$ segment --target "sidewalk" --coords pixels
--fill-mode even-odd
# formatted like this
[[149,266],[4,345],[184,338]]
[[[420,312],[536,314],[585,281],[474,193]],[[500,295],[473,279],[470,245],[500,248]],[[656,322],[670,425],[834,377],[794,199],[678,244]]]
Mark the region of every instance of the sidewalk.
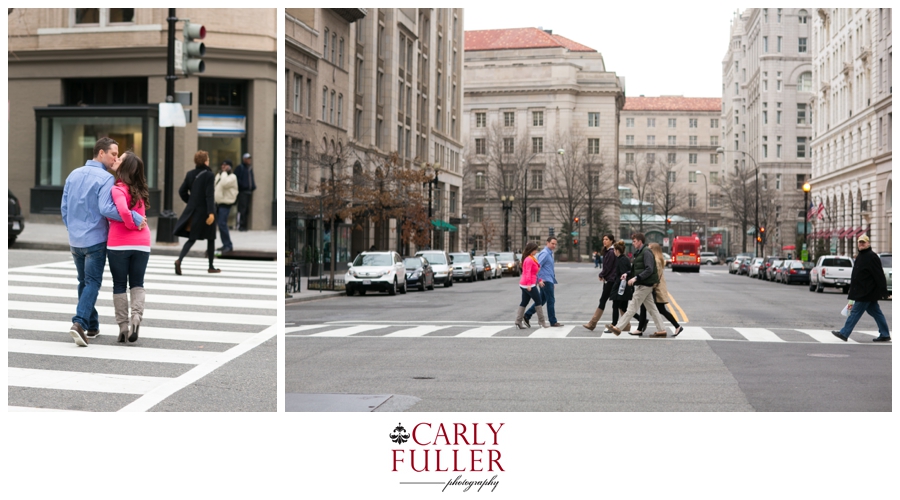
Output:
[[289,296],[286,295],[285,302],[286,305],[296,303],[332,298],[346,295],[345,291],[309,290],[307,288],[308,277],[300,277],[300,289]]
[[[59,224],[37,223],[26,221],[24,229],[11,249],[27,249],[69,251],[67,230],[61,221]],[[243,232],[232,230],[230,234],[235,252],[253,254],[256,258],[272,256],[270,260],[276,260],[278,246],[276,229],[270,230],[252,230]],[[159,255],[178,256],[184,243],[188,240],[180,237],[177,244],[156,243],[156,229],[151,229],[152,254]],[[203,258],[206,250],[205,241],[197,241],[187,256]],[[216,249],[223,244],[217,231]],[[151,226],[156,226],[156,219],[151,217],[149,221]]]

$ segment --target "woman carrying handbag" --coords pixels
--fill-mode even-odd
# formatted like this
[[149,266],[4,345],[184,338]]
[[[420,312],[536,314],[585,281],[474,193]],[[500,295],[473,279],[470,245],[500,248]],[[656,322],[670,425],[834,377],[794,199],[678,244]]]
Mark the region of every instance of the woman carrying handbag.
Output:
[[518,329],[525,329],[524,318],[525,311],[530,300],[534,301],[536,312],[540,326],[544,328],[549,328],[550,324],[546,321],[541,303],[540,293],[538,287],[543,285],[543,280],[539,280],[537,276],[540,266],[535,256],[538,251],[538,244],[534,242],[528,242],[525,247],[523,254],[522,275],[520,280],[521,298],[520,306],[518,307],[515,325]]
[[214,268],[213,263],[215,252],[216,228],[215,223],[214,175],[209,167],[209,157],[206,151],[201,150],[194,154],[195,169],[187,173],[183,183],[179,189],[179,195],[187,205],[176,225],[173,235],[188,238],[178,258],[175,262],[175,274],[181,275],[181,262],[195,242],[199,240],[207,240],[207,255],[209,263],[208,273],[221,273],[219,269]]

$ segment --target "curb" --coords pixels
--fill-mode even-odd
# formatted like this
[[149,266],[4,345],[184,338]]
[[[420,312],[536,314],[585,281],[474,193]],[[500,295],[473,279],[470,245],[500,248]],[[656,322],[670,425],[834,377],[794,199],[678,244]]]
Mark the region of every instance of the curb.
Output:
[[345,292],[329,292],[326,294],[314,291],[312,291],[304,295],[300,293],[285,299],[285,305],[328,299],[347,295]]

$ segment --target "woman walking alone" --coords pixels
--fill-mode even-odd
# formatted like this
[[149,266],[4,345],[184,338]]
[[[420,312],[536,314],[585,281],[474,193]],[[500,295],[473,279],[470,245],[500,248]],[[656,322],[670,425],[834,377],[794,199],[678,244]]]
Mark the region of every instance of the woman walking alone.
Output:
[[[116,321],[119,327],[118,342],[137,342],[145,302],[144,277],[149,259],[151,244],[150,230],[143,230],[134,224],[131,211],[136,211],[140,216],[145,216],[149,197],[142,160],[130,150],[120,156],[113,168],[115,183],[111,189],[111,195],[122,222],[109,219],[108,250],[108,260],[113,282],[113,299]],[[131,296],[131,314],[129,323],[129,304],[127,292],[130,286]]]
[[538,244],[534,242],[528,242],[523,253],[522,275],[520,279],[521,297],[520,305],[517,311],[515,326],[519,329],[525,329],[524,320],[524,314],[530,300],[534,301],[536,312],[540,326],[544,328],[549,328],[550,324],[546,321],[541,303],[540,293],[538,287],[543,285],[543,280],[539,280],[537,276],[540,266],[535,256],[538,251]]
[[[651,243],[647,246],[653,252],[656,263],[659,278],[659,282],[654,287],[653,293],[656,307],[659,313],[671,323],[675,329],[672,337],[677,337],[683,330],[675,317],[666,307],[669,295],[665,281],[664,271],[665,267],[665,260],[661,246],[657,243]],[[646,316],[646,310],[642,309],[638,330],[639,332],[643,332],[648,323]],[[653,337],[666,337],[666,331],[652,333]]]
[[193,245],[196,240],[207,240],[207,255],[209,263],[208,273],[218,273],[222,271],[213,267],[215,251],[216,228],[214,224],[215,220],[214,176],[209,166],[209,157],[206,151],[200,150],[194,155],[195,169],[187,173],[179,191],[180,196],[187,206],[176,224],[174,235],[188,238],[178,258],[175,262],[175,274],[181,275],[181,262]]

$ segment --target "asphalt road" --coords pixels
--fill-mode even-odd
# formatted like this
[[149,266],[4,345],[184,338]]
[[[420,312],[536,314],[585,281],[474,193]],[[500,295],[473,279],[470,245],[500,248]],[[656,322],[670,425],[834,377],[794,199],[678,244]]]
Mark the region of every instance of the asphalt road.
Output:
[[8,404],[11,408],[88,411],[276,411],[277,407],[276,375],[277,371],[276,331],[279,288],[275,262],[216,261],[223,273],[209,276],[205,271],[206,259],[185,259],[183,276],[176,276],[171,265],[172,257],[151,256],[146,279],[147,298],[140,339],[134,344],[125,345],[116,343],[117,328],[112,314],[111,279],[107,273],[97,302],[102,334],[85,348],[76,346],[67,332],[77,301],[76,292],[77,281],[69,252],[11,249],[8,254],[8,361],[9,371]]
[[[871,342],[876,329],[871,317],[862,318],[849,343],[838,342],[826,332],[843,325],[840,309],[847,299],[838,292],[811,293],[806,286],[774,284],[728,274],[724,266],[707,266],[699,273],[665,273],[676,316],[687,329],[677,338],[655,338],[619,337],[580,327],[590,318],[601,293],[594,265],[558,263],[557,318],[566,328],[517,330],[512,325],[519,296],[516,279],[510,277],[391,297],[380,293],[286,305],[286,409],[301,411],[891,411],[891,345]],[[881,302],[883,311],[892,325],[891,302]],[[532,335],[553,334],[562,329],[563,338],[536,338]],[[600,321],[611,320],[608,309]]]

